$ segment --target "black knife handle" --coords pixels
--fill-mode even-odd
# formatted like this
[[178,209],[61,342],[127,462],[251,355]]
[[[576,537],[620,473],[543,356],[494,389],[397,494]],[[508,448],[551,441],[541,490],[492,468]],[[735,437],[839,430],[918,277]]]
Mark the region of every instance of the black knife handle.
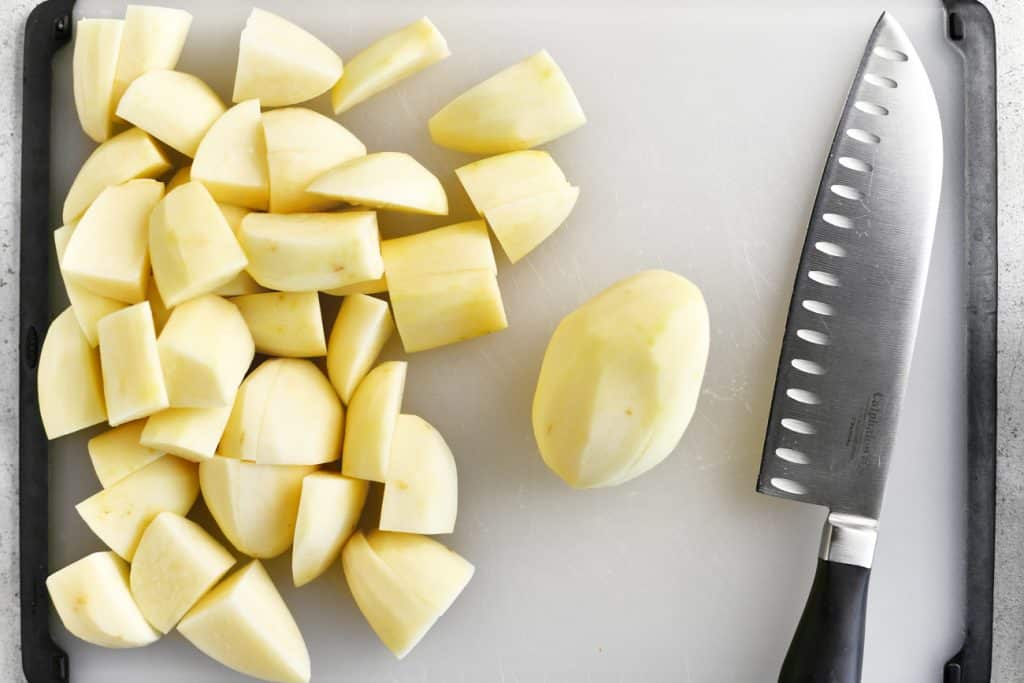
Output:
[[779,678],[779,683],[860,683],[861,677],[867,596],[870,572],[868,568],[819,559],[813,584],[795,634],[785,658]]

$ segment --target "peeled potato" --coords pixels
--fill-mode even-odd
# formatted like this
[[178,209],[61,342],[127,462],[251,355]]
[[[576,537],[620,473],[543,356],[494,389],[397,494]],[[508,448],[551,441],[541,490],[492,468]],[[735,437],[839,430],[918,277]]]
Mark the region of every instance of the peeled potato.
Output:
[[[215,289],[212,293],[221,296],[230,297],[264,292],[268,291],[258,284],[247,271],[243,270],[231,280]],[[247,209],[220,203],[218,206],[232,230],[237,240],[242,221],[251,211]]]
[[449,56],[450,52],[444,38],[428,18],[424,17],[409,25],[376,41],[348,61],[341,79],[333,86],[331,100],[335,114],[345,111],[402,80]]
[[330,89],[342,75],[343,65],[340,57],[310,33],[283,18],[260,9],[253,9],[241,34],[237,67],[234,85],[233,101],[238,102],[250,99],[259,99],[262,105],[268,107],[280,107],[292,105],[314,98]]
[[375,213],[367,211],[353,212],[275,215],[252,213],[243,220],[239,238],[249,260],[248,271],[259,284],[270,289],[285,291],[327,290],[381,277],[384,269],[381,257],[379,235]]
[[235,562],[234,557],[199,525],[179,515],[169,512],[162,512],[148,525],[140,540],[130,568],[129,583],[132,595],[146,619],[162,633],[168,633],[194,604],[213,587]]
[[680,276],[666,271],[645,271],[619,282],[565,317],[552,336],[544,358],[533,403],[533,428],[544,462],[570,485],[577,488],[608,486],[628,481],[658,464],[675,449],[695,410],[709,349],[709,322],[707,309],[699,288]]
[[473,576],[474,566],[438,542],[423,536],[375,531],[366,536],[357,531],[342,550],[342,564],[345,577],[357,605],[369,624],[384,644],[398,659],[402,659],[417,645],[436,622],[451,606]]
[[524,150],[489,157],[457,168],[455,172],[478,214],[483,217],[485,210],[548,192],[566,189],[569,185],[563,172],[548,152],[539,150]]
[[360,294],[347,296],[343,301],[332,329],[327,348],[327,364],[328,376],[343,402],[347,403],[360,382],[372,366],[375,360],[394,331],[394,325],[387,303],[380,299]]
[[73,58],[73,89],[76,108],[83,131],[96,142],[103,142],[110,137],[112,127],[113,111],[117,101],[114,91],[115,73],[122,44],[123,20],[107,19],[82,19],[77,22],[75,32],[75,46]]
[[107,420],[99,354],[96,349],[91,348],[78,323],[71,308],[67,308],[50,324],[40,352],[37,377],[37,387],[40,415],[48,439],[53,439]]
[[410,155],[396,152],[382,152],[355,158],[326,172],[309,185],[308,190],[312,194],[369,207],[432,215],[446,215],[448,211],[447,197],[439,180]]
[[168,193],[160,203],[155,206],[149,218],[149,246],[154,276],[162,301],[170,308],[188,300],[213,291],[235,279],[247,265],[247,259],[222,211],[201,182],[191,181]]
[[171,407],[212,408],[230,406],[254,356],[254,341],[239,310],[231,302],[213,295],[206,295],[190,300],[174,309],[159,338],[157,345]]
[[265,465],[241,461],[237,459],[218,456],[199,464],[199,479],[204,500],[220,529],[231,543],[241,552],[252,557],[271,558],[285,552],[292,543],[303,478],[317,469],[307,466]]
[[223,113],[209,129],[199,144],[190,172],[192,179],[202,182],[218,202],[259,210],[267,210],[269,202],[270,185],[267,161],[267,149],[260,111],[260,101],[253,99],[237,104]]
[[46,585],[53,605],[66,629],[75,636],[92,644],[110,648],[126,648],[141,647],[156,641],[161,635],[150,626],[132,597],[129,587],[129,568],[126,562],[111,551],[93,553],[53,573],[47,578]]
[[140,436],[140,442],[145,446],[163,451],[194,462],[200,462],[213,457],[226,426],[231,410],[230,406],[207,408],[170,408],[149,417],[145,423],[145,428]]
[[301,633],[286,605],[260,561],[254,560],[222,582],[195,605],[178,624],[178,631],[201,651],[229,668],[260,679],[282,683],[308,683],[311,676],[309,655]]
[[199,493],[199,479],[196,465],[170,455],[165,455],[76,505],[76,510],[92,531],[115,552],[127,561],[131,561],[145,529],[158,514],[167,510],[183,516],[189,512]]
[[583,125],[586,118],[571,86],[558,66],[546,51],[542,51],[502,71],[467,91],[448,104],[429,120],[429,129],[433,141],[440,146],[469,153],[492,154],[528,149],[551,141]]
[[[98,334],[97,327],[99,319],[126,306],[124,302],[99,295],[73,282],[67,281],[61,268],[61,273],[64,280],[65,290],[76,318],[90,346],[94,347],[98,346]],[[62,262],[64,253],[72,235],[73,226],[63,226],[54,232],[54,237],[59,266]]]
[[434,427],[418,416],[402,414],[398,416],[394,429],[380,520],[380,530],[425,534],[444,534],[453,532],[457,514],[458,489],[456,465],[452,453],[441,435]]
[[579,188],[569,186],[565,189],[539,194],[484,210],[484,216],[512,264],[521,259],[551,235],[568,217],[575,205],[579,194]]
[[165,192],[168,193],[172,190],[191,181],[191,165],[179,168],[167,182],[165,188]]
[[108,430],[90,439],[87,446],[93,468],[103,488],[108,488],[132,473],[165,455],[165,451],[152,449],[142,445],[140,441],[146,420],[136,420]]
[[137,179],[106,188],[95,200],[77,224],[68,243],[61,262],[62,271],[69,281],[102,296],[127,303],[138,303],[145,299],[149,268],[149,253],[147,249],[148,220],[151,212],[163,195],[163,183],[147,179]]
[[366,154],[366,148],[355,136],[337,122],[310,109],[292,107],[265,112],[262,117],[266,143],[270,182],[270,210],[274,213],[314,212],[329,208],[337,204],[335,200],[310,194],[306,189],[313,180],[332,168]]
[[258,353],[281,357],[311,357],[326,356],[327,348],[319,299],[317,292],[267,292],[233,298],[232,302],[239,310],[250,330]]
[[172,167],[163,152],[146,133],[138,128],[132,128],[109,139],[94,150],[80,168],[69,190],[63,206],[62,217],[64,223],[69,224],[78,219],[93,202],[107,187],[120,184],[136,178],[155,178],[167,172]]
[[148,71],[174,69],[184,46],[193,16],[184,10],[171,8],[139,5],[128,5],[125,12],[124,28],[115,76],[113,99],[116,104],[132,81]]
[[152,70],[138,77],[128,86],[117,107],[116,113],[118,117],[140,128],[166,144],[189,157],[194,156],[201,140],[213,124],[225,112],[225,107],[215,92],[205,82],[190,74],[169,70]]
[[333,296],[348,296],[354,294],[369,294],[382,293],[388,291],[386,276],[372,280],[368,280],[337,288],[324,290],[324,293]]
[[367,494],[368,486],[367,482],[349,478],[333,472],[321,471],[307,475],[303,481],[292,554],[292,567],[293,583],[298,587],[307,584],[323,574],[338,557],[344,544],[357,526]]
[[343,446],[342,474],[350,477],[381,482],[387,481],[387,477],[395,427],[400,413],[407,371],[407,362],[386,362],[370,371],[362,380],[350,400]]
[[431,275],[441,275],[466,271],[483,271],[493,274],[498,272],[486,225],[482,220],[459,223],[381,242],[389,289],[410,287],[420,278]]
[[148,302],[142,302],[113,313],[100,320],[98,327],[100,355],[108,421],[113,426],[154,414],[168,407],[169,401],[158,349],[152,314]]
[[311,361],[285,358],[265,361],[247,377],[240,387],[220,446],[222,455],[272,465],[316,465],[337,460],[340,456],[344,418],[343,407],[330,383],[320,370]]

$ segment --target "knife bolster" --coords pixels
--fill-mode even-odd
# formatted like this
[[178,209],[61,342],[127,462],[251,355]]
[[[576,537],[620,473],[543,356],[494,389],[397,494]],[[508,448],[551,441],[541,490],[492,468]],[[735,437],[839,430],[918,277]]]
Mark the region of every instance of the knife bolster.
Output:
[[867,568],[871,568],[877,537],[877,521],[873,519],[849,514],[830,512],[824,525],[819,555],[822,560]]

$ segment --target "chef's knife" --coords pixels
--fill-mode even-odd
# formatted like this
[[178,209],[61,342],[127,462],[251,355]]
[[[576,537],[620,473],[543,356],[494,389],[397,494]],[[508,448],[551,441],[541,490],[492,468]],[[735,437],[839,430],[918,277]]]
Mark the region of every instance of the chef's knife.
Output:
[[890,14],[883,14],[872,32],[841,115],[815,201],[791,301],[757,487],[761,493],[828,507],[815,580],[778,680],[787,683],[854,683],[860,680],[867,589],[886,474],[914,346],[935,227],[942,171],[942,136],[935,97],[921,60],[904,31]]

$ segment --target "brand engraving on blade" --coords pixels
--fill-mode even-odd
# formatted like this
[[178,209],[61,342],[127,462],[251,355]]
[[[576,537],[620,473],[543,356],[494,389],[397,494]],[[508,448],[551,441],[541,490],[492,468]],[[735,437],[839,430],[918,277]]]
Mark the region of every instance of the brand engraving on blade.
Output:
[[880,392],[874,392],[866,403],[862,412],[851,420],[847,434],[846,445],[849,450],[851,460],[878,460],[874,455],[877,439],[877,426],[886,405],[886,396]]

